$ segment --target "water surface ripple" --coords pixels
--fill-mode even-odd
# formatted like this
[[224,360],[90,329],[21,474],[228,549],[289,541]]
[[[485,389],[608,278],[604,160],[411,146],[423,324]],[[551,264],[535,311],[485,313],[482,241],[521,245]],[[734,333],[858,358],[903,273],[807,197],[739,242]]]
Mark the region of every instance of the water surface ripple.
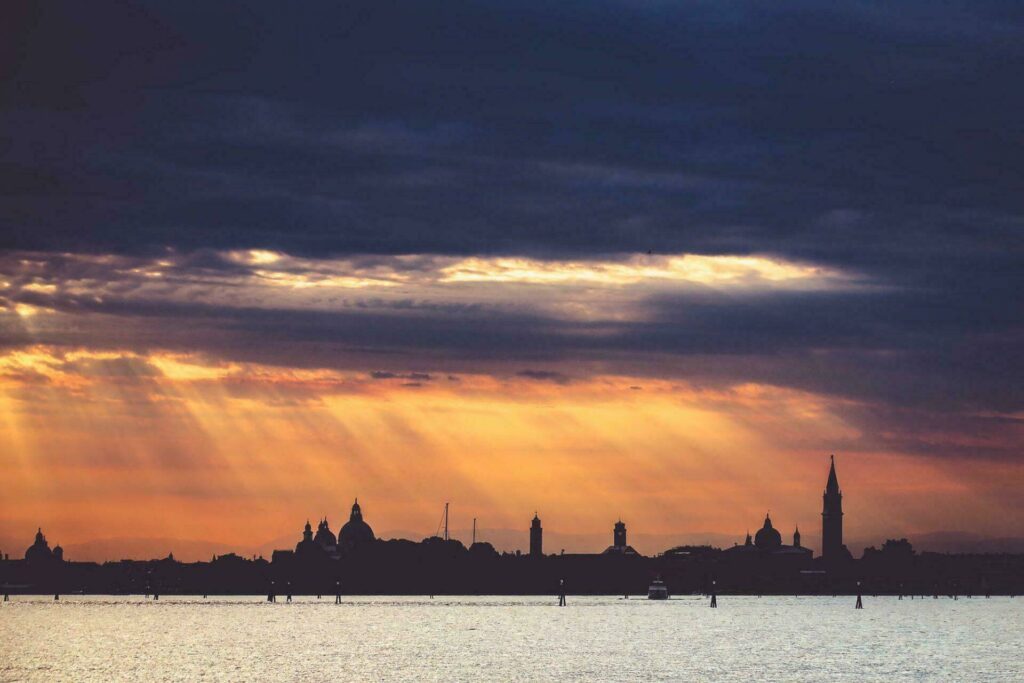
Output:
[[220,681],[432,680],[447,681],[637,680],[778,681],[1023,681],[1024,677],[1024,598],[903,599],[865,597],[865,610],[853,610],[853,597],[771,597],[721,596],[718,610],[709,609],[706,598],[693,596],[659,602],[638,598],[569,596],[569,606],[559,609],[552,597],[352,597],[335,606],[333,596],[267,604],[261,597],[212,598],[164,596],[157,602],[139,597],[64,596],[59,602],[37,596],[12,596],[11,602],[0,604],[0,679],[44,681]]

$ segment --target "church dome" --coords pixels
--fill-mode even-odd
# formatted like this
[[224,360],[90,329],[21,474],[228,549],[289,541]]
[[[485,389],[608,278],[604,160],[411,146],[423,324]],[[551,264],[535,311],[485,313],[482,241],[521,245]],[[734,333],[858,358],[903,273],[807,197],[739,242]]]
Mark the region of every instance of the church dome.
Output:
[[330,529],[327,521],[325,517],[319,524],[314,540],[317,544],[326,549],[330,548],[332,549],[337,545],[337,541],[333,533]]
[[45,538],[40,528],[37,532],[33,545],[28,548],[25,553],[25,560],[31,563],[48,561],[52,559],[52,553]]
[[340,530],[338,536],[338,546],[346,550],[350,550],[359,545],[375,541],[375,536],[370,526],[363,520],[360,506],[357,499],[352,507],[350,519]]
[[[295,552],[296,557],[311,561],[318,560],[326,556],[324,548],[313,539],[313,531],[310,523],[307,519],[303,532],[301,541],[296,545]],[[323,528],[323,522],[321,522],[319,527]]]
[[754,543],[756,547],[763,549],[779,549],[782,545],[781,535],[777,530],[773,528],[770,516],[766,516],[764,525],[755,535]]

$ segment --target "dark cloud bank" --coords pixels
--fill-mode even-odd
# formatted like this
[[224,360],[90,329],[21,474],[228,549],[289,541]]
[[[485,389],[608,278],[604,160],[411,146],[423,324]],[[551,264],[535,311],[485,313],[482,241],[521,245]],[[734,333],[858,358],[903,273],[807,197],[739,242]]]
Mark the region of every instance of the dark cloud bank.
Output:
[[[271,362],[329,364],[342,352],[430,356],[439,372],[463,370],[474,362],[508,360],[508,374],[559,382],[578,373],[569,363],[708,381],[761,381],[855,400],[855,418],[910,450],[957,452],[935,433],[995,434],[994,455],[1019,456],[1001,437],[1020,436],[1024,268],[1024,89],[1024,6],[1010,2],[871,3],[551,3],[375,2],[281,7],[272,3],[21,3],[5,8],[0,106],[0,247],[9,251],[151,254],[262,247],[310,257],[400,253],[501,254],[580,259],[629,252],[771,255],[854,271],[880,286],[872,290],[737,296],[667,296],[645,301],[645,323],[575,322],[486,310],[432,311],[405,316],[353,311],[326,313],[45,300],[59,310],[86,316],[113,315],[121,322],[54,331],[49,341],[191,347]],[[8,346],[47,338],[8,321],[0,332]]]

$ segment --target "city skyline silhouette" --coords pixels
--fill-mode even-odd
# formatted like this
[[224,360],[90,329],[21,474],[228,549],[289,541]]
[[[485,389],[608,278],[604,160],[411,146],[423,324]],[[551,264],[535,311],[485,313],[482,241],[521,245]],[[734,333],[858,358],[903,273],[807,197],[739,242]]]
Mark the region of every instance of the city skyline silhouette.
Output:
[[[316,534],[308,518],[302,533],[302,539],[296,546],[295,553],[323,553],[331,559],[339,560],[358,545],[378,540],[371,528],[363,519],[361,507],[356,497],[352,505],[349,519],[334,534],[326,515],[318,519]],[[843,542],[841,498],[833,454],[825,489],[822,517],[822,557],[830,559],[849,559],[850,555]],[[38,561],[50,558],[63,561],[63,547],[57,544],[51,550],[40,525],[37,529],[34,544],[26,551],[24,559]],[[638,554],[627,542],[627,527],[620,516],[613,526],[612,544],[603,554]],[[764,525],[757,535],[756,547],[772,550],[781,545],[781,536],[773,527],[769,511],[766,515]],[[536,558],[543,555],[543,528],[539,513],[535,512],[529,531],[529,555]],[[443,522],[444,534],[440,533],[441,525],[433,537],[447,541],[449,537],[448,521],[449,503],[445,503]],[[801,548],[801,536],[798,525],[794,529],[792,547]],[[744,545],[752,546],[752,537],[748,531]],[[473,537],[476,545],[476,518],[474,518]],[[7,559],[1,550],[0,559]],[[482,541],[492,548],[493,544]],[[173,557],[173,550],[167,556]],[[733,543],[736,548],[740,543]]]
[[1024,680],[1019,644],[1024,588],[1024,155],[1024,5],[1001,0],[869,2],[431,0],[317,2],[92,0],[0,4],[0,678],[31,681],[300,680],[633,680],[757,681]]
[[[270,556],[274,550],[287,545],[294,534],[287,533],[254,546],[206,539],[152,539],[104,537],[102,530],[92,530],[103,541],[65,544],[72,549],[75,559],[90,561],[125,559],[142,560],[166,556],[169,551],[188,561],[202,560],[212,555],[237,552],[243,556]],[[858,552],[866,547],[878,545],[888,538],[911,536],[920,548],[935,552],[970,553],[987,553],[1024,552],[1024,538],[986,536],[982,533],[966,534],[944,533],[908,533],[896,524],[893,529],[873,537],[858,535],[855,527],[853,549]],[[655,555],[670,547],[689,544],[725,547],[742,544],[746,535],[760,528],[759,524],[744,524],[745,533],[673,532],[652,535],[634,525],[630,538],[639,539],[643,554]],[[578,553],[597,552],[604,544],[606,533],[572,533],[553,527],[549,519],[548,536],[559,549]],[[479,534],[502,552],[529,551],[533,546],[532,530],[527,537],[522,529],[480,526]],[[796,530],[803,539],[802,545],[821,555],[825,547],[822,530],[828,523],[814,525],[814,514],[805,512],[785,531],[789,536]],[[826,503],[826,510],[831,504],[834,524],[836,503],[834,499],[839,484],[834,478],[834,454],[830,459],[829,477],[826,486],[826,497],[833,496],[831,503]],[[431,535],[426,531],[395,530],[385,528],[380,538],[421,538]],[[330,519],[343,520],[343,515],[321,514],[318,519],[318,538],[326,525],[330,534]],[[454,522],[452,538],[469,538],[473,531]],[[0,547],[0,557],[4,548],[19,547],[19,541],[15,538]],[[838,546],[842,546],[843,533],[840,529]],[[843,513],[839,502],[838,514],[840,521]],[[800,532],[800,518],[805,526]],[[772,514],[768,506],[767,517]]]
[[673,593],[708,593],[717,608],[717,594],[798,594],[856,593],[858,610],[862,608],[862,592],[897,594],[947,593],[952,597],[974,593],[1016,595],[1024,586],[1016,568],[1024,566],[1024,555],[918,553],[906,538],[892,538],[856,557],[844,543],[844,511],[834,456],[830,456],[821,512],[822,553],[818,556],[802,544],[802,534],[796,526],[788,544],[767,512],[761,527],[725,549],[690,543],[666,549],[648,558],[630,546],[628,526],[620,516],[613,525],[611,543],[601,552],[575,553],[545,548],[543,521],[536,512],[529,525],[529,550],[499,553],[490,542],[475,535],[470,545],[450,536],[448,502],[435,533],[421,540],[379,538],[365,518],[358,498],[352,503],[348,520],[334,533],[327,518],[306,522],[294,548],[275,549],[269,558],[254,555],[250,558],[231,552],[212,556],[208,562],[182,562],[171,552],[163,559],[94,563],[72,561],[59,544],[51,548],[41,527],[22,558],[0,554],[0,580],[7,601],[9,593],[52,593],[56,602],[62,593],[119,593],[172,594],[233,595],[266,592],[268,603],[276,603],[280,593],[288,604],[294,595],[335,594],[335,604],[341,604],[343,594],[504,594],[557,593],[559,606],[566,606],[566,594],[642,593],[649,582],[651,599],[667,599]]

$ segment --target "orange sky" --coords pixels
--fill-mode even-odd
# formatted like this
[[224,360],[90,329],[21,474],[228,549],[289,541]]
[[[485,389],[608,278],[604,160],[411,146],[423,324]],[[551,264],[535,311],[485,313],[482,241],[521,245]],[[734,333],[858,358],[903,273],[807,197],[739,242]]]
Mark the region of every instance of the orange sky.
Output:
[[[418,383],[414,377],[374,379],[365,372],[297,369],[218,361],[198,355],[35,347],[0,354],[0,478],[3,482],[0,533],[4,551],[20,554],[39,524],[53,541],[68,545],[98,538],[175,538],[224,542],[244,550],[298,532],[305,519],[329,515],[336,529],[357,495],[373,527],[432,533],[445,500],[458,512],[452,524],[466,529],[475,515],[485,527],[525,530],[535,509],[548,529],[569,533],[605,533],[620,515],[634,534],[726,533],[738,537],[759,525],[767,509],[787,536],[798,523],[810,545],[815,545],[829,450],[836,444],[855,442],[858,431],[842,419],[844,404],[794,390],[748,384],[713,390],[650,378],[600,375],[566,383],[538,382],[523,377],[464,374]],[[992,535],[1016,533],[1021,520],[1001,515],[1001,501],[1016,495],[1019,466],[925,458],[905,454],[837,451],[837,462],[846,500],[847,537],[882,538],[935,530],[980,530]]]
[[809,545],[816,546],[828,455],[836,453],[852,550],[905,534],[940,551],[942,531],[958,534],[959,550],[1024,549],[1024,297],[1020,295],[1024,260],[1018,16],[977,3],[842,3],[823,16],[777,3],[493,3],[485,10],[411,2],[373,13],[350,1],[283,13],[270,3],[76,3],[6,16],[20,54],[5,69],[0,166],[0,548],[20,555],[37,527],[81,557],[152,553],[208,556],[211,547],[246,551],[293,546],[307,517],[328,514],[336,530],[356,494],[377,531],[430,534],[446,500],[463,530],[476,518],[503,549],[523,545],[535,509],[559,549],[601,550],[619,514],[645,554],[687,540],[728,544],[755,529],[768,509],[787,538],[798,522]]

